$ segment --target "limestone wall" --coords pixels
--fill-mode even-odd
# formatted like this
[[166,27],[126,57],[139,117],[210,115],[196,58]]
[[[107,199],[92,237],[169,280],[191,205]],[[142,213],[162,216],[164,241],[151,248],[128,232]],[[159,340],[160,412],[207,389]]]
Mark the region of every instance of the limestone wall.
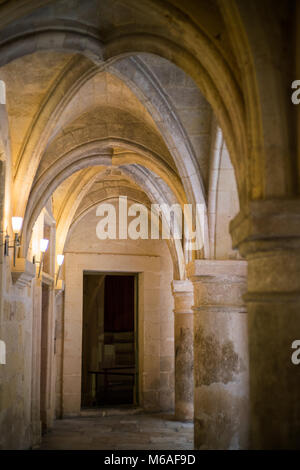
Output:
[[31,443],[31,379],[32,375],[31,360],[32,322],[32,288],[27,286],[20,288],[13,284],[11,275],[10,258],[4,257],[3,244],[6,229],[11,235],[9,222],[11,213],[10,202],[11,198],[10,163],[10,146],[8,122],[5,101],[5,91],[2,85],[2,93],[0,103],[0,232],[1,239],[0,246],[0,339],[5,345],[5,357],[0,365],[0,449],[17,449],[28,448]]
[[32,356],[31,352],[32,336],[32,289],[28,287],[19,288],[12,284],[8,258],[4,258],[4,266],[0,266],[4,271],[4,276],[3,309],[1,323],[1,339],[6,343],[6,364],[0,366],[0,449],[19,449],[28,448],[31,444],[31,389],[32,367],[31,360]]
[[232,240],[229,231],[229,223],[239,211],[239,205],[237,189],[235,175],[226,146],[223,144],[220,160],[219,174],[217,179],[216,208],[215,245],[215,255],[216,259],[234,259],[238,256],[238,252],[232,249]]
[[[55,238],[55,228],[51,227],[54,236],[50,236],[49,259],[41,271],[40,277],[36,276],[39,265],[35,265],[28,260],[17,257],[15,267],[12,258],[12,249],[9,250],[9,256],[4,256],[1,248],[0,267],[2,275],[1,294],[0,339],[6,343],[6,363],[0,365],[0,448],[7,449],[27,449],[39,443],[41,436],[41,429],[47,430],[52,426],[54,414],[54,379],[55,373],[54,352],[54,308],[53,269]],[[43,235],[43,229],[46,218],[46,212],[39,218],[37,230],[34,231],[33,246]],[[39,261],[42,256],[38,251],[33,251]],[[30,260],[32,260],[33,247],[31,247]],[[12,243],[12,237],[10,237],[10,247]]]

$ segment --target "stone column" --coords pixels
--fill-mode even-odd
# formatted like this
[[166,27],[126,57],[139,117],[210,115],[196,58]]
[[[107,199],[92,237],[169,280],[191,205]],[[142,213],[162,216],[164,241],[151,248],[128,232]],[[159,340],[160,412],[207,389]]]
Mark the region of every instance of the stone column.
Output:
[[246,289],[246,272],[247,266],[245,261],[220,261],[198,260],[188,264],[188,277],[193,282],[194,290],[194,379],[195,383],[194,396],[194,421],[195,425],[194,436],[196,449],[244,449],[248,447],[248,358],[247,335],[247,316],[242,297]]
[[193,287],[191,281],[172,281],[172,288],[174,299],[174,327],[175,349],[175,418],[180,421],[186,421],[193,420],[194,412],[194,405],[193,362],[193,313],[192,309],[193,301]]
[[250,380],[250,410],[251,434],[250,444],[252,449],[300,449],[300,365],[293,365],[291,358],[293,352],[292,343],[300,338],[300,200],[269,200],[251,202],[247,213],[240,213],[231,224],[233,243],[248,260],[248,291],[245,297],[248,313]]

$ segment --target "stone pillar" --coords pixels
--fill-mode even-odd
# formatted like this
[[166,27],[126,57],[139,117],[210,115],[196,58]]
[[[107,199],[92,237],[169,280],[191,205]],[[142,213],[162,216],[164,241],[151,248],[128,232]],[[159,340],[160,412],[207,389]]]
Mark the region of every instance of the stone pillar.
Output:
[[246,289],[246,274],[247,266],[245,261],[222,261],[196,260],[188,265],[188,277],[193,282],[194,290],[194,379],[195,383],[194,396],[195,449],[244,449],[248,447],[248,358],[247,335],[247,316],[242,297]]
[[172,281],[172,288],[174,299],[174,327],[175,349],[175,418],[180,421],[186,421],[193,420],[194,412],[194,405],[193,360],[193,313],[192,309],[193,301],[193,287],[191,282],[187,280],[185,281]]
[[240,213],[231,224],[233,243],[248,260],[248,291],[245,298],[248,312],[250,383],[250,444],[252,449],[300,449],[300,365],[293,365],[291,358],[293,353],[292,342],[300,339],[300,200],[252,201],[246,214]]

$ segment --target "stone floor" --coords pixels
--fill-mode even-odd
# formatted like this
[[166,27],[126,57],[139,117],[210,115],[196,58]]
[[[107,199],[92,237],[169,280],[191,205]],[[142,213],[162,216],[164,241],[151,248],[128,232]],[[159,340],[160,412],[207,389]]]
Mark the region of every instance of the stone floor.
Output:
[[39,450],[138,450],[142,449],[151,450],[193,450],[193,424],[175,421],[172,414],[151,414],[136,410],[113,409],[95,412],[87,410],[83,412],[81,417],[61,420],[56,421],[53,429],[43,437]]

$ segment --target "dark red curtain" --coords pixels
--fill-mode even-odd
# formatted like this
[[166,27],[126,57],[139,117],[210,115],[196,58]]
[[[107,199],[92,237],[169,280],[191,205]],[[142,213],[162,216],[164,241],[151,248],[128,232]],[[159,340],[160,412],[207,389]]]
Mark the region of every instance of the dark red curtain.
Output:
[[104,319],[104,326],[105,332],[113,332],[134,331],[134,276],[115,276],[106,276],[105,280]]

